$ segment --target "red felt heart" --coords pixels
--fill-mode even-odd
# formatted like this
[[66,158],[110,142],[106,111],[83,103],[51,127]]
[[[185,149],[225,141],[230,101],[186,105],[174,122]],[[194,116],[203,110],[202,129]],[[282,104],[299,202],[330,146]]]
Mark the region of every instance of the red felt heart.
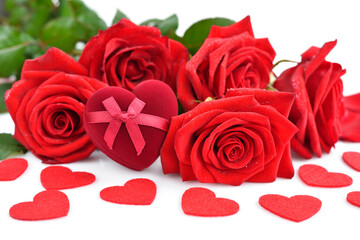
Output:
[[39,193],[35,196],[32,202],[24,202],[16,204],[10,208],[9,213],[12,218],[20,220],[43,220],[57,218],[62,217],[67,215],[69,211],[69,201],[67,196],[63,193],[59,191],[51,190],[47,190]]
[[347,201],[352,204],[358,207],[360,207],[360,191],[354,191],[347,194]]
[[185,191],[182,197],[182,208],[185,214],[190,215],[208,217],[213,217],[233,215],[239,211],[239,205],[234,201],[229,199],[221,198],[216,198],[216,195],[211,190],[204,188],[194,187],[196,188],[191,188]]
[[60,166],[52,166],[46,168],[42,170],[40,178],[41,178],[41,182],[44,188],[48,190],[54,190],[69,189],[84,186],[92,183],[95,181],[95,177],[93,174],[86,172],[72,172],[72,170],[66,167]]
[[126,182],[124,186],[114,186],[103,189],[100,193],[100,197],[104,200],[110,202],[119,204],[136,205],[150,205],[154,201],[156,194],[156,184],[152,181],[148,179],[133,179]]
[[262,207],[271,212],[281,217],[292,221],[299,222],[303,221],[311,217],[317,213],[320,209],[322,204],[320,200],[314,197],[306,195],[299,195],[293,196],[289,198],[281,195],[271,194],[267,194],[269,195],[264,195],[259,198],[259,203]]
[[325,187],[333,188],[338,187],[343,187],[348,186],[352,184],[352,178],[345,174],[339,173],[329,172],[324,168],[320,166],[311,164],[305,164],[307,165],[302,165],[299,169],[298,173],[303,182],[310,186]]
[[[135,170],[141,170],[150,166],[158,157],[160,153],[160,149],[166,135],[167,127],[165,131],[158,128],[144,125],[139,123],[140,137],[135,135],[135,140],[128,134],[131,132],[126,124],[129,120],[124,120],[123,115],[130,116],[129,105],[137,98],[142,101],[145,105],[140,114],[155,116],[155,118],[161,118],[169,124],[170,118],[178,114],[178,108],[176,96],[170,87],[166,84],[157,80],[148,80],[141,83],[131,92],[123,88],[117,87],[109,87],[101,89],[94,93],[87,102],[84,112],[84,125],[88,135],[96,147],[97,147],[109,157],[120,164]],[[114,114],[109,117],[108,122],[100,122],[94,123],[94,119],[89,117],[95,112],[108,114],[109,110],[105,108],[104,101],[108,101],[112,96],[115,101],[116,107],[120,108],[121,112],[115,116]],[[137,152],[134,142],[139,140],[142,135],[145,144],[141,151]],[[115,137],[110,146],[105,139],[105,133],[109,133]],[[119,131],[107,130],[114,127],[109,121],[117,121],[120,126]]]
[[10,181],[14,180],[24,173],[28,166],[28,162],[25,159],[21,158],[14,158],[10,159],[6,159],[1,161],[0,164],[0,181]]
[[360,153],[358,152],[344,152],[342,156],[343,159],[349,166],[358,171],[360,171]]

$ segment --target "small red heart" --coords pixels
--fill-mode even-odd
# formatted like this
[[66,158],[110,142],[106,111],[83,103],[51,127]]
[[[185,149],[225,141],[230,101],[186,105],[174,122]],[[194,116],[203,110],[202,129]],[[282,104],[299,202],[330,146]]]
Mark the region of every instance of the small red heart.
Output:
[[348,186],[352,184],[352,178],[345,174],[341,173],[328,172],[326,169],[320,166],[311,164],[305,164],[307,165],[302,165],[299,169],[298,173],[303,182],[307,184],[307,185],[321,187],[327,187],[331,188],[342,187]]
[[347,201],[352,204],[358,207],[360,207],[360,191],[354,191],[347,194]]
[[24,202],[16,204],[9,209],[9,214],[12,218],[20,220],[41,220],[52,219],[66,216],[69,211],[69,201],[67,196],[63,193],[59,191],[51,190],[47,190],[39,193],[35,196],[32,202]]
[[[123,88],[117,87],[111,87],[103,88],[95,92],[88,100],[84,112],[84,124],[86,132],[96,147],[98,148],[110,158],[122,165],[135,170],[142,170],[150,166],[159,156],[161,147],[167,132],[167,126],[173,116],[177,115],[178,111],[177,99],[171,88],[163,82],[156,80],[148,80],[141,83],[131,92]],[[148,115],[152,116],[151,123],[155,122],[154,118],[160,118],[166,121],[165,130],[149,126],[140,121],[137,121],[138,117],[134,117],[134,113],[130,118],[130,112],[135,113],[137,111],[129,110],[129,106],[136,100],[140,100],[145,104],[140,113],[144,115]],[[140,130],[140,138],[138,130],[136,135],[129,135],[129,128],[126,123],[136,122]],[[110,115],[109,109],[105,108],[105,102],[109,103],[110,99],[111,106],[115,106],[117,110],[113,110]],[[138,152],[135,146],[136,141],[146,145]],[[112,140],[109,148],[109,143],[105,139],[105,132],[110,134]],[[99,117],[90,117],[98,113],[103,115]],[[105,115],[107,115],[107,119],[103,120]],[[134,131],[134,125],[131,130]],[[109,121],[113,121],[112,125]],[[119,127],[116,131],[113,130]]]
[[349,166],[358,171],[360,171],[360,153],[358,152],[344,152],[342,156],[343,159]]
[[235,214],[239,211],[239,207],[238,203],[232,200],[223,198],[216,198],[216,195],[211,190],[204,188],[194,187],[196,188],[191,188],[185,191],[182,197],[182,208],[185,214],[190,215],[196,216],[211,217],[226,216]]
[[104,200],[110,202],[119,204],[136,205],[150,205],[154,201],[156,194],[156,184],[152,181],[148,179],[133,179],[126,182],[124,186],[114,186],[103,189],[100,193],[100,197]]
[[84,186],[92,183],[95,181],[95,177],[93,174],[86,172],[74,172],[70,169],[66,167],[60,166],[52,166],[46,168],[42,170],[40,178],[41,178],[41,182],[44,188],[48,190],[54,190],[69,189]]
[[28,166],[28,162],[25,159],[21,158],[13,158],[11,159],[6,159],[1,161],[0,164],[0,181],[10,181],[14,180],[20,176],[24,173]]
[[281,195],[273,194],[267,194],[269,195],[264,195],[259,198],[259,203],[262,207],[271,212],[281,217],[292,221],[299,222],[303,221],[311,217],[317,213],[320,209],[322,204],[320,200],[314,197],[306,195],[299,195],[293,196],[289,198]]

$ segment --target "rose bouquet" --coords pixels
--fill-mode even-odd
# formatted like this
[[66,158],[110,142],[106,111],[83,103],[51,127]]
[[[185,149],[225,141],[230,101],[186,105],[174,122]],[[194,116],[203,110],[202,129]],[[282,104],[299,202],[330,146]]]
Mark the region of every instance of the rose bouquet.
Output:
[[[197,180],[201,182],[239,185],[246,181],[253,182],[273,182],[277,177],[292,178],[294,174],[292,162],[291,149],[302,158],[321,157],[323,152],[329,152],[339,139],[359,142],[360,116],[360,94],[344,97],[341,76],[346,73],[340,64],[326,61],[326,55],[336,46],[336,41],[325,43],[321,48],[312,47],[303,53],[301,61],[276,77],[273,72],[275,52],[268,38],[255,38],[249,15],[237,23],[224,19],[205,20],[190,27],[183,37],[176,36],[175,31],[177,26],[171,25],[173,18],[136,25],[119,12],[116,21],[107,29],[103,28],[87,42],[77,61],[60,49],[67,50],[56,42],[41,56],[24,61],[19,80],[5,93],[5,104],[15,124],[15,139],[45,163],[67,163],[87,158],[97,147],[105,152],[108,156],[129,167],[138,170],[134,161],[145,160],[151,150],[151,156],[160,156],[164,173],[179,173],[184,181]],[[148,135],[155,134],[156,144],[149,149],[145,140]],[[180,108],[179,115],[167,114],[175,109],[172,99],[178,100]],[[200,28],[203,36],[195,41],[190,35]],[[101,133],[89,133],[96,123]],[[150,79],[162,82],[156,88]],[[111,145],[104,142],[110,134]],[[121,149],[121,160],[115,153]],[[158,100],[165,95],[167,100]],[[115,88],[125,89],[118,92]]]

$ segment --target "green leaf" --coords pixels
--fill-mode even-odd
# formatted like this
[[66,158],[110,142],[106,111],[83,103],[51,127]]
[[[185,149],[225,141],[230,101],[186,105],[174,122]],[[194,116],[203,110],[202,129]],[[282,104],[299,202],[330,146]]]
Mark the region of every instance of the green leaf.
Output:
[[16,6],[18,7],[14,7],[11,11],[7,11],[9,12],[9,17],[8,21],[10,25],[15,26],[20,26],[24,24],[28,18],[28,10],[26,7],[22,6]]
[[6,159],[7,158],[13,155],[18,154],[22,154],[27,152],[26,148],[23,147],[19,142],[15,140],[11,134],[3,133],[1,133],[0,136],[0,160]]
[[104,21],[99,18],[95,12],[85,12],[78,15],[78,21],[85,25],[87,28],[87,32],[84,42],[86,42],[92,37],[98,34],[99,30],[105,30],[107,27]]
[[5,4],[5,8],[7,11],[11,11],[14,8],[20,4],[24,4],[29,0],[6,0]]
[[168,37],[171,39],[181,42],[184,40],[174,32],[170,31],[172,32],[169,32]]
[[37,37],[42,28],[48,20],[54,9],[55,9],[52,0],[30,0],[32,1],[24,0],[6,0],[5,8],[9,14],[9,24],[27,32],[29,34],[34,37]]
[[223,18],[208,18],[210,19],[205,19],[197,22],[195,23],[186,30],[183,39],[183,44],[188,48],[189,52],[193,55],[196,53],[203,43],[207,37],[210,31],[210,30],[213,25],[222,26],[227,26],[232,24],[235,23],[234,21],[229,19]]
[[73,18],[77,22],[83,25],[84,30],[85,29],[86,33],[82,41],[86,42],[93,36],[97,35],[99,30],[105,30],[107,27],[104,21],[98,16],[96,12],[87,7],[81,0],[60,0],[60,4],[59,8],[61,17]]
[[59,48],[66,52],[70,52],[75,47],[76,43],[85,39],[87,33],[86,29],[83,25],[72,18],[66,17],[61,17],[48,22],[45,26],[43,30],[41,35],[42,41],[46,43],[47,45]]
[[154,19],[149,19],[139,24],[139,25],[148,26],[154,27],[155,26],[158,24],[162,21],[161,19],[153,18]]
[[117,9],[116,13],[112,22],[112,25],[120,21],[122,18],[129,19],[125,14],[118,9]]
[[164,35],[168,35],[171,33],[175,33],[178,27],[178,19],[177,15],[174,14],[160,22],[156,25],[160,30],[163,36]]
[[4,95],[6,91],[7,90],[11,88],[12,84],[10,83],[2,83],[4,84],[0,84],[0,113],[7,112],[7,109],[4,102]]
[[24,33],[19,32],[13,28],[8,26],[0,26],[0,77],[8,77],[12,75],[17,75],[20,73],[23,63],[25,60],[25,53],[26,47],[34,40],[30,36]]
[[45,53],[47,49],[46,47],[41,47],[40,43],[36,43],[38,44],[30,45],[29,45],[26,47],[25,54],[26,59],[33,59],[45,54]]
[[38,1],[31,2],[33,6],[33,11],[31,16],[29,20],[25,25],[25,32],[34,37],[38,37],[42,29],[46,23],[50,20],[52,12],[52,1],[50,0],[36,0]]
[[71,4],[70,4],[68,0],[60,0],[59,3],[59,16],[62,17],[75,17],[75,13],[73,8]]
[[178,18],[176,14],[175,14],[163,20],[157,19],[150,19],[140,24],[141,25],[151,26],[159,28],[163,36],[164,35],[168,35],[166,36],[175,35],[175,32],[178,27]]
[[6,11],[11,14],[12,12],[17,10],[20,6],[24,6],[27,2],[27,0],[6,0],[6,1],[4,6]]

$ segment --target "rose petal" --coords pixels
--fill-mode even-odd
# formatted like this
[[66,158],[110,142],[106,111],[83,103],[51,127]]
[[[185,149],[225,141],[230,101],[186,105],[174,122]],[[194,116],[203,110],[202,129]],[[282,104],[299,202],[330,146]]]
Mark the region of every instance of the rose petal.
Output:
[[[234,129],[234,131],[238,130],[238,131],[249,135],[254,140],[258,138],[260,142],[263,141],[268,143],[263,147],[262,143],[259,143],[257,147],[255,147],[255,152],[259,153],[265,146],[265,150],[267,161],[271,160],[276,153],[273,140],[271,134],[269,130],[270,126],[269,122],[267,118],[261,115],[254,113],[235,113],[231,112],[229,113],[224,113],[216,117],[202,128],[199,132],[202,132],[210,126],[218,126],[211,133],[206,141],[204,145],[205,149],[210,149],[210,145],[212,145],[212,139],[216,139],[218,134],[224,132],[230,126],[241,126]],[[241,171],[250,171],[252,170],[250,166],[247,166],[247,168]],[[258,136],[253,134],[258,132]],[[257,155],[259,154],[255,154],[254,159]],[[206,153],[202,153],[205,154],[206,157]],[[262,136],[259,138],[257,137]],[[263,140],[260,139],[263,138]]]
[[[264,167],[264,162],[258,162],[255,168],[251,172],[245,173],[239,172],[242,170],[222,171],[219,170],[210,165],[206,165],[207,169],[215,179],[215,182],[237,186],[248,180],[250,177],[258,173],[259,172],[263,171]],[[263,159],[264,156],[262,156],[258,159]],[[194,168],[195,170],[195,165]]]
[[[36,155],[39,157],[43,160],[44,163],[53,164],[65,163],[69,163],[81,160],[82,159],[87,159],[96,148],[95,147],[90,140],[86,145],[82,146],[81,147],[81,151],[76,151],[72,152],[67,155],[60,156],[56,156],[53,158],[48,156]],[[75,144],[74,147],[76,146]]]
[[341,139],[347,140],[350,141],[360,142],[360,110],[358,109],[360,105],[360,101],[356,101],[360,96],[360,94],[355,94],[357,95],[352,95],[344,98],[344,102],[345,110],[344,114],[341,119],[341,131],[340,135]]
[[291,152],[290,144],[285,145],[285,149],[282,155],[278,169],[277,176],[279,177],[291,179],[294,175],[294,168],[292,163],[292,159]]
[[172,173],[179,173],[180,171],[179,167],[179,163],[175,150],[174,145],[175,137],[182,124],[185,114],[184,114],[173,117],[170,123],[169,129],[160,151],[160,157],[163,171],[165,174]]
[[244,96],[248,95],[252,96],[262,105],[269,105],[273,107],[281,114],[285,117],[288,117],[294,100],[296,96],[292,93],[284,92],[270,91],[261,89],[241,88],[237,88],[235,89],[229,89],[226,94],[225,97],[229,97]]
[[[81,56],[80,55],[79,63],[86,67],[90,71],[89,76],[99,79],[102,79],[103,69],[101,69],[102,64],[104,59],[104,54],[105,48],[108,42],[115,38],[119,38],[126,39],[130,42],[141,41],[147,41],[148,38],[161,38],[160,30],[154,27],[138,26],[133,23],[129,20],[125,19],[121,19],[118,23],[114,24],[105,31],[99,31],[98,35],[91,38],[89,42],[86,45]],[[166,41],[162,39],[158,41]]]
[[[28,92],[39,85],[40,85],[41,81],[39,80],[25,81],[27,80],[19,80],[12,85],[12,88],[6,91],[4,98],[5,103],[8,110],[13,119],[15,119],[14,118],[19,107],[22,103],[24,99]],[[29,98],[30,96],[26,97]]]
[[360,93],[355,94],[351,95],[350,95],[343,98],[344,107],[348,110],[354,112],[360,112]]
[[191,84],[190,83],[189,79],[186,75],[185,69],[186,61],[182,61],[177,77],[177,96],[182,106],[185,111],[188,111],[196,107],[199,104],[196,102],[196,98]]
[[[296,139],[294,144],[297,144],[293,148],[296,153],[305,158],[307,158],[311,155],[307,154],[306,147],[302,147],[299,145],[304,145],[307,140],[312,151],[319,157],[320,157],[322,153],[319,136],[314,116],[309,99],[307,95],[306,87],[304,83],[304,79],[302,75],[303,71],[303,67],[301,66],[295,67],[281,75],[274,84],[274,87],[282,91],[287,91],[294,92],[297,96],[290,114],[290,120],[295,123],[299,130],[296,135]],[[291,76],[292,80],[288,81]],[[295,83],[292,85],[289,83]]]
[[194,137],[196,137],[196,131],[207,123],[207,121],[223,112],[222,110],[213,110],[197,116],[192,119],[187,123],[183,122],[183,126],[179,129],[175,137],[174,148],[180,161],[189,165],[192,163],[190,158],[193,141]]
[[[202,153],[201,149],[203,148],[202,146],[204,142],[202,141],[195,141],[192,148],[191,147],[190,158],[190,163],[192,164],[187,164],[190,166],[195,177],[199,182],[205,182],[203,183],[210,182],[214,182],[216,181],[211,173],[210,173],[205,165],[209,165],[202,160]],[[183,177],[183,172],[181,172],[182,179],[188,179]]]
[[335,46],[337,42],[336,40],[334,41],[325,43],[322,48],[320,48],[318,52],[312,57],[310,62],[309,63],[306,67],[305,72],[305,79],[307,79],[320,65],[324,60],[325,62],[325,58],[329,53]]
[[170,39],[169,40],[169,48],[171,56],[173,60],[174,65],[173,66],[172,77],[171,77],[169,82],[168,83],[170,87],[175,91],[173,92],[177,92],[177,82],[178,74],[186,69],[184,63],[188,61],[189,57],[189,54],[187,48],[182,44],[174,40]]
[[49,48],[45,54],[35,59],[27,60],[25,62],[22,69],[22,74],[21,79],[25,79],[23,75],[28,71],[50,71],[63,72],[67,73],[88,76],[88,70],[71,57],[64,52],[59,49],[55,48]]
[[245,18],[240,21],[229,26],[215,26],[217,25],[212,26],[208,36],[208,38],[226,38],[234,36],[242,33],[245,32],[249,33],[253,38],[255,36],[254,35],[251,23],[250,16],[246,16]]
[[50,78],[54,76],[60,72],[56,71],[35,71],[29,70],[25,72],[22,72],[22,79],[20,80],[35,81],[36,81],[40,83],[41,82],[45,81]]

